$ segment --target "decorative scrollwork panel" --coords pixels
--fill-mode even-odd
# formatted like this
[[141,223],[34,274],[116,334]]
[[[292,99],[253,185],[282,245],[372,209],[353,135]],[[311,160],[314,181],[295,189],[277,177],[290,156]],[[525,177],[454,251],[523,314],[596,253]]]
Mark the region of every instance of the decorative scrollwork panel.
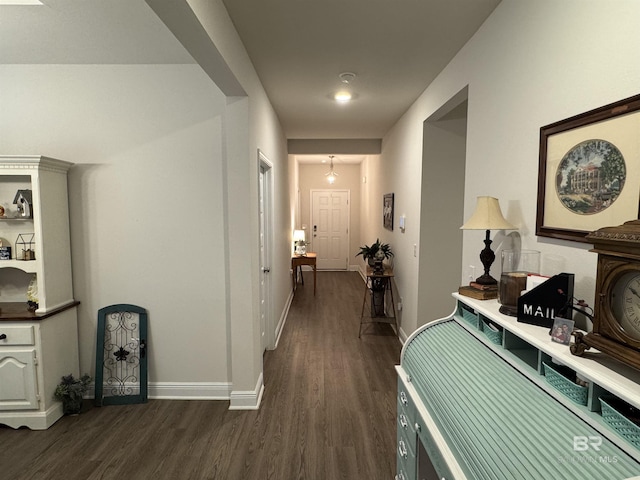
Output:
[[98,316],[98,345],[96,363],[96,405],[106,404],[138,403],[146,401],[147,396],[146,327],[147,318],[145,309],[131,305],[114,305],[100,310]]

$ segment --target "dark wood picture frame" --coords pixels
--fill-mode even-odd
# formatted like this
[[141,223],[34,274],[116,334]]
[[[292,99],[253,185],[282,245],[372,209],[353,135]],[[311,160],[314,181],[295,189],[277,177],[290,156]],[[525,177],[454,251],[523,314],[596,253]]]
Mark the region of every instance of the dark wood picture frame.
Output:
[[394,207],[394,193],[383,194],[383,226],[387,229],[393,231]]
[[[539,167],[537,199],[536,235],[541,236],[587,243],[585,236],[590,232],[606,226],[619,224],[640,217],[640,149],[637,140],[640,122],[640,94],[602,107],[541,127],[540,132]],[[617,200],[604,211],[589,215],[582,215],[564,208],[549,187],[557,187],[557,171],[552,167],[561,165],[559,160],[582,142],[602,141],[609,142],[620,150],[626,165],[626,182]]]

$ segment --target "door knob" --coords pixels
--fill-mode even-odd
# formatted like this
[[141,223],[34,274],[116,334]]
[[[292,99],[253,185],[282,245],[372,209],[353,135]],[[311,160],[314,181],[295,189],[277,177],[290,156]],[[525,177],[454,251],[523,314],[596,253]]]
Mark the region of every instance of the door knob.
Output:
[[270,272],[270,268],[268,267],[263,267],[263,273],[268,273]]

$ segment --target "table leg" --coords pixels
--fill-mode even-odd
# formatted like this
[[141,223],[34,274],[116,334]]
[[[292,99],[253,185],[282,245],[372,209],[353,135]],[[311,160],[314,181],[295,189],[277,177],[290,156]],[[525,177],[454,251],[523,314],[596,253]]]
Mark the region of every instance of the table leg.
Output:
[[314,297],[316,294],[316,277],[317,279],[316,272],[316,265],[314,262],[313,266],[314,282]]
[[396,335],[399,336],[399,332],[398,328],[396,311],[395,308],[395,304],[393,294],[393,288],[391,280],[389,277],[388,281],[388,285],[390,293],[394,323]]
[[297,268],[299,267],[293,267],[292,270],[292,278],[293,290],[295,293],[297,281]]

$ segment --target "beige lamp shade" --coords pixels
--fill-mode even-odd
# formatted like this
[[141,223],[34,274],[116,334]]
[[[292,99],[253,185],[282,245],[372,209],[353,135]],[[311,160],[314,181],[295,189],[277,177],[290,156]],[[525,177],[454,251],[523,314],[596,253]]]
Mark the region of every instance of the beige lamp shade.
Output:
[[500,208],[498,199],[490,196],[478,196],[476,208],[473,214],[461,228],[467,230],[517,230],[517,228],[506,220],[503,215]]
[[305,231],[303,230],[294,230],[293,237],[293,241],[296,242],[301,241],[305,241]]

